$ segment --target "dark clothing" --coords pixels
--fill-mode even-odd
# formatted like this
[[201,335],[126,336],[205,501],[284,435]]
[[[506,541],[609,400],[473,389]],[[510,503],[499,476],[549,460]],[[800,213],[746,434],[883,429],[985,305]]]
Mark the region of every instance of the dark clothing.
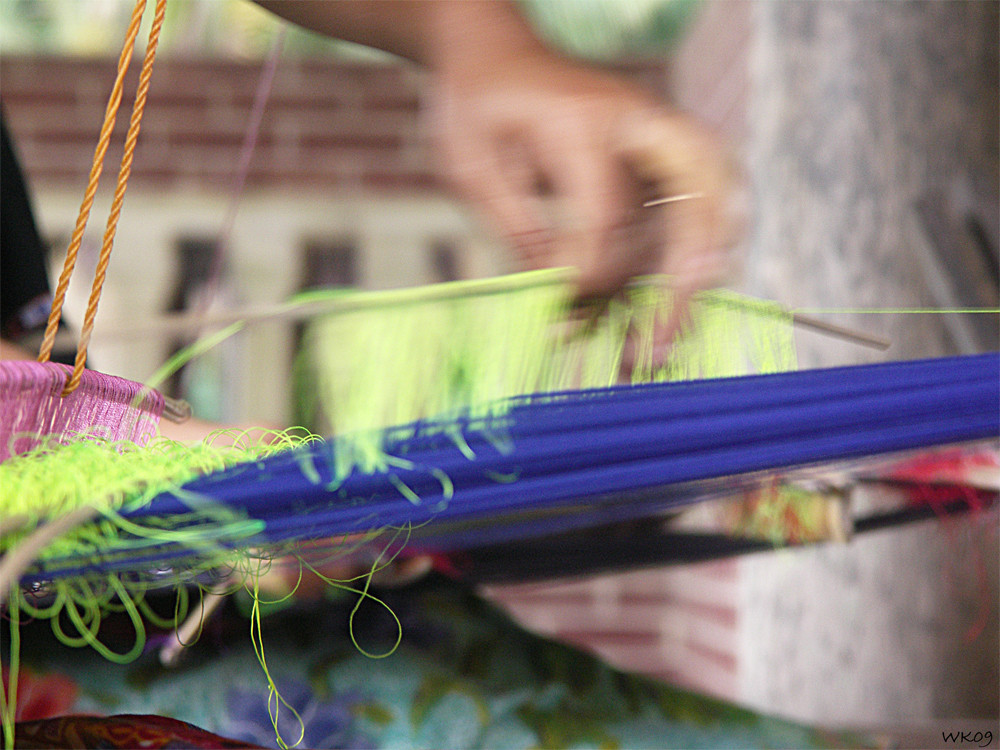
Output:
[[50,308],[51,298],[46,265],[46,251],[38,232],[25,182],[10,139],[5,120],[0,111],[0,131],[2,135],[2,171],[0,175],[0,331],[4,338],[15,340],[24,334],[45,325]]

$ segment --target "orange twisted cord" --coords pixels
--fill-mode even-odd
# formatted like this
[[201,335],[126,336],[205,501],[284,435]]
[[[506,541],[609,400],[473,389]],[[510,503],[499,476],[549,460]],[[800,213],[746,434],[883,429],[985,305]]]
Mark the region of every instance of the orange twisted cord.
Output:
[[145,6],[146,0],[137,0],[127,32],[122,52],[118,62],[117,74],[108,103],[84,197],[54,296],[46,330],[38,357],[39,362],[49,361],[54,342],[68,285],[73,272],[85,229],[96,193],[106,153],[122,96],[123,82],[132,54]]
[[85,366],[87,351],[108,266],[127,185],[130,174],[141,121],[146,101],[160,31],[165,15],[166,0],[157,0],[145,56],[141,71],[129,127],[126,137],[120,169],[93,284],[81,331],[73,372],[63,391],[63,396],[69,395],[79,384]]

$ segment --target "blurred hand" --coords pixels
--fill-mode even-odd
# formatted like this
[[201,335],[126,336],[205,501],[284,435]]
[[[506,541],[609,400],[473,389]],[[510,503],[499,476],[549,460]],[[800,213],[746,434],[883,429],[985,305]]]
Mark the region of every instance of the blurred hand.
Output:
[[[465,196],[474,202],[530,268],[567,265],[580,268],[580,298],[610,297],[635,275],[664,272],[673,276],[682,306],[693,291],[719,282],[727,264],[725,250],[730,238],[724,211],[730,183],[725,161],[713,137],[689,117],[671,110],[625,79],[572,62],[535,43],[506,44],[507,38],[448,46],[435,67],[434,135],[445,177]],[[643,201],[682,195],[693,197],[643,209]]]
[[[320,33],[384,49],[417,62],[432,72],[432,132],[444,178],[478,207],[495,229],[507,239],[528,268],[567,265],[580,268],[580,298],[606,298],[616,293],[633,276],[657,272],[673,274],[681,309],[692,291],[717,283],[726,265],[725,250],[731,237],[723,211],[730,180],[720,148],[704,128],[619,76],[572,61],[552,51],[537,38],[513,2],[497,0],[351,0],[257,0],[281,16]],[[697,197],[643,210],[642,201],[681,195]]]
[[281,428],[273,425],[263,426],[256,424],[223,424],[200,419],[196,417],[191,417],[181,422],[173,422],[163,417],[159,423],[159,435],[174,441],[186,444],[193,444],[205,442],[218,447],[241,446],[247,447],[280,442]]

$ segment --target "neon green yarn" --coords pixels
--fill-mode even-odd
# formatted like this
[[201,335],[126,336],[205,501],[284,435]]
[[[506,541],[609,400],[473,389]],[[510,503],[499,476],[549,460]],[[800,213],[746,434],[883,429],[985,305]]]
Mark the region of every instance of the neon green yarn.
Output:
[[791,316],[776,304],[719,290],[698,295],[688,310],[687,322],[664,357],[655,348],[657,330],[665,325],[674,310],[668,280],[659,276],[642,279],[609,305],[605,313],[589,324],[569,325],[574,289],[567,268],[517,274],[488,282],[455,282],[416,289],[376,292],[334,293],[338,310],[313,321],[306,333],[300,367],[311,374],[305,400],[319,404],[328,429],[339,436],[337,476],[344,479],[355,467],[365,472],[388,471],[383,446],[385,428],[427,418],[446,422],[460,416],[488,421],[507,412],[510,398],[555,391],[605,387],[619,383],[627,347],[633,353],[632,384],[733,376],[795,369]]
[[[64,444],[52,442],[0,463],[0,517],[6,518],[4,534],[0,539],[0,552],[10,548],[41,522],[64,515],[86,504],[109,516],[126,504],[145,503],[162,492],[179,487],[190,478],[271,454],[286,447],[304,442],[307,438],[289,433],[282,433],[271,442],[255,442],[235,440],[233,446],[217,442],[211,436],[199,444],[187,445],[164,438],[157,438],[144,448],[129,442],[110,443],[98,438],[83,438]],[[54,550],[68,541],[58,540],[49,547]]]

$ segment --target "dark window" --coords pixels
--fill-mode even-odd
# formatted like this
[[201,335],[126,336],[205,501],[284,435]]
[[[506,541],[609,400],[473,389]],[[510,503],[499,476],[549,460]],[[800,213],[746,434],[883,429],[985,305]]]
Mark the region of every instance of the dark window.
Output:
[[[186,236],[178,239],[175,244],[175,256],[177,260],[177,269],[176,280],[167,301],[166,312],[171,313],[186,311],[205,310],[211,301],[208,297],[213,291],[213,275],[216,271],[216,239],[203,236]],[[180,398],[188,397],[185,375],[185,365],[172,375],[163,391]],[[170,357],[193,342],[188,336],[173,339],[170,345]],[[223,268],[218,268],[219,284],[223,276]]]
[[303,248],[299,290],[336,287],[351,287],[357,284],[357,248],[353,238],[339,238],[331,240],[308,240]]

